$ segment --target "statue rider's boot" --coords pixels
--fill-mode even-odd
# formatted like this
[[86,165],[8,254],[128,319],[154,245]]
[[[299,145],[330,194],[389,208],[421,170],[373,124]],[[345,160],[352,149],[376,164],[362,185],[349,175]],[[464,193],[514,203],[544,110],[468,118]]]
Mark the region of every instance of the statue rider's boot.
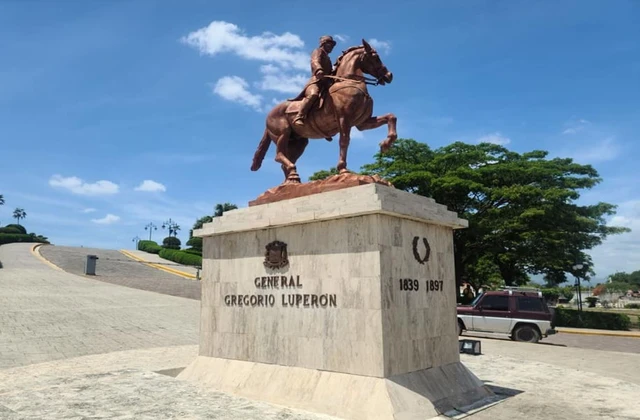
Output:
[[313,102],[312,102],[310,98],[306,97],[302,99],[302,104],[300,105],[300,109],[293,122],[296,125],[300,126],[304,125],[304,120]]

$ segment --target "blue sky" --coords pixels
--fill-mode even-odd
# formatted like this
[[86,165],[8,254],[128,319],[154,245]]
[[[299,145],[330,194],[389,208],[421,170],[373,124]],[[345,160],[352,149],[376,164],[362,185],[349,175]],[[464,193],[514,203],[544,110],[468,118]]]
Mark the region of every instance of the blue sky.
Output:
[[[0,2],[0,190],[7,202],[0,209],[0,223],[7,224],[15,207],[25,208],[27,229],[48,236],[56,244],[131,249],[133,236],[146,237],[145,224],[152,222],[159,226],[170,217],[182,226],[179,236],[184,242],[195,219],[211,212],[216,203],[231,202],[243,207],[265,190],[282,182],[282,174],[271,149],[259,173],[249,171],[252,156],[263,132],[265,112],[275,101],[294,96],[308,76],[308,57],[321,35],[330,34],[340,40],[331,57],[364,38],[376,46],[394,76],[393,84],[371,88],[377,114],[396,113],[399,136],[416,139],[437,147],[456,141],[476,142],[482,139],[502,143],[519,152],[538,149],[594,165],[605,181],[582,196],[582,203],[605,201],[620,205],[613,223],[631,227],[634,232],[611,239],[592,253],[599,278],[618,270],[640,269],[640,185],[636,162],[640,149],[637,140],[640,118],[640,4],[633,1],[569,1],[547,2],[503,1],[402,1],[378,3],[369,1],[274,2],[148,1],[29,1],[7,0]],[[303,177],[336,164],[339,144],[313,141],[297,165]],[[383,127],[353,137],[348,165],[355,170],[371,160],[387,130]],[[159,229],[153,239],[167,236]]]

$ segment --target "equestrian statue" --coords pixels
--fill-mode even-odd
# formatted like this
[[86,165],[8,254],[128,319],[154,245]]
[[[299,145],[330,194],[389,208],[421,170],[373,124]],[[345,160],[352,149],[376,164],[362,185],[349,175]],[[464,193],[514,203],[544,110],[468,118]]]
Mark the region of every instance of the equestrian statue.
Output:
[[[251,171],[256,171],[260,168],[271,142],[276,144],[275,161],[281,164],[285,178],[284,183],[300,183],[300,178],[295,163],[303,153],[310,139],[324,139],[331,141],[333,136],[339,133],[339,158],[336,168],[340,174],[351,172],[347,168],[347,154],[352,126],[361,131],[374,129],[386,124],[388,128],[387,138],[379,144],[382,153],[386,152],[397,139],[396,124],[397,118],[391,113],[381,116],[373,116],[373,100],[367,91],[367,85],[384,85],[392,82],[393,75],[382,62],[376,50],[363,39],[362,45],[351,47],[344,51],[332,67],[329,55],[336,43],[331,36],[322,36],[320,40],[320,46],[313,51],[311,58],[311,77],[300,94],[296,97],[277,104],[267,115],[265,131],[254,155]],[[364,75],[371,75],[373,79]]]

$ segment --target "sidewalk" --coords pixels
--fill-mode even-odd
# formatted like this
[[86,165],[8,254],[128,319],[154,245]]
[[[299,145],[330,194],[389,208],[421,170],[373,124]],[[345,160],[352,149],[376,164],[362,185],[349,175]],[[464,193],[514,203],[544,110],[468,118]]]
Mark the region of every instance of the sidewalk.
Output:
[[121,249],[120,252],[126,256],[136,261],[145,262],[148,266],[190,279],[197,280],[198,274],[202,275],[197,268],[191,266],[183,265],[162,258],[157,255],[137,250],[127,250]]
[[577,328],[559,327],[555,327],[558,333],[589,335],[614,336],[619,337],[636,338],[640,338],[640,331],[621,331],[607,330],[591,329]]

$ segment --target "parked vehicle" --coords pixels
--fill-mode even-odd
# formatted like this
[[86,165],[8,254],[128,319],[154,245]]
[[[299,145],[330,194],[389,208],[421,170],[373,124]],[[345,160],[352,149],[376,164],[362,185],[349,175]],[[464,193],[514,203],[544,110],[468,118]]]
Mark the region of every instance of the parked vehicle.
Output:
[[505,288],[498,291],[488,291],[480,294],[468,305],[461,305],[457,306],[458,328],[459,336],[463,331],[496,333],[507,334],[513,341],[537,342],[543,338],[556,333],[553,322],[554,315],[539,290],[518,288]]

